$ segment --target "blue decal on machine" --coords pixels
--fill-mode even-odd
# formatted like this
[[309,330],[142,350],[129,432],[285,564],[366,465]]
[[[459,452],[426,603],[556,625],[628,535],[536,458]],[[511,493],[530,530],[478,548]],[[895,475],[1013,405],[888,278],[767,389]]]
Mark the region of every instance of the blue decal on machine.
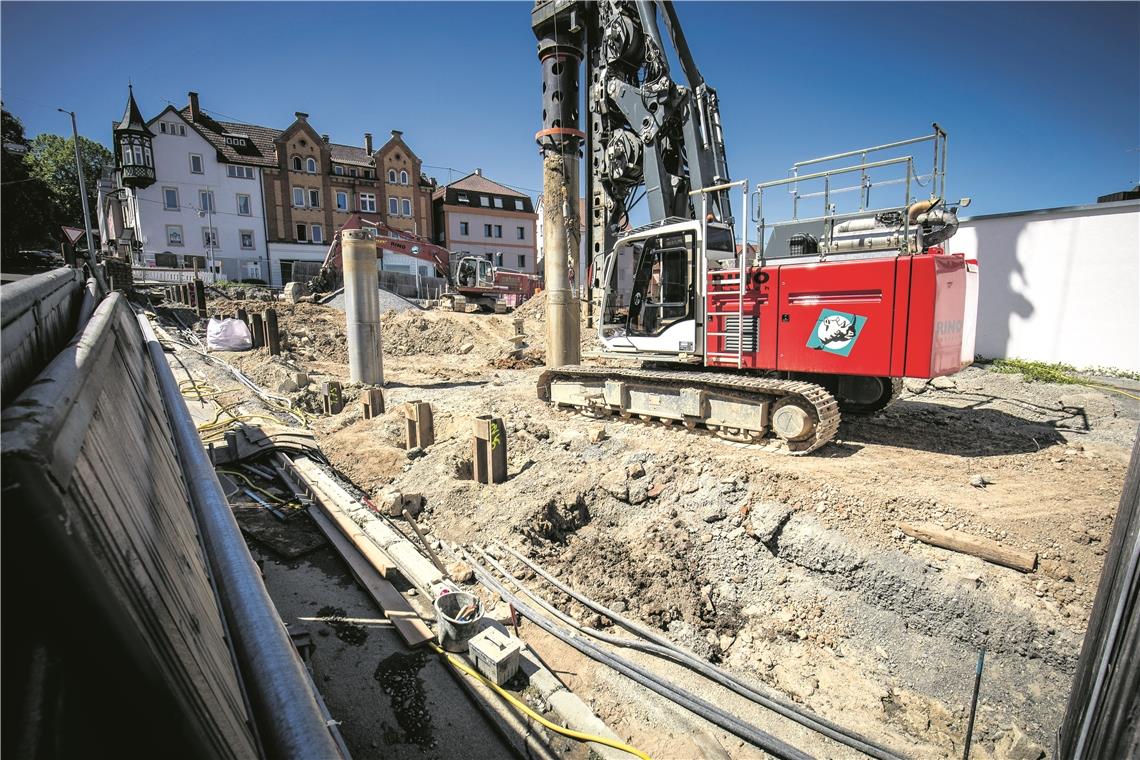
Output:
[[820,314],[807,342],[806,347],[826,351],[843,356],[848,356],[855,344],[867,320],[865,316],[828,309],[823,309]]

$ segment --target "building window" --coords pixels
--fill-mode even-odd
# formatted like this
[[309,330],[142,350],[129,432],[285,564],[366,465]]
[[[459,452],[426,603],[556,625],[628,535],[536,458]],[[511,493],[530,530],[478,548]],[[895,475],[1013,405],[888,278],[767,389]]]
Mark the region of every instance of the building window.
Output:
[[190,172],[196,174],[204,174],[204,170],[203,157],[198,154],[190,154],[189,158],[190,162]]
[[461,221],[459,224],[459,234],[465,236],[469,235],[469,223],[465,221]]
[[360,211],[365,212],[376,212],[376,197],[374,194],[364,193],[359,194],[359,201]]
[[514,204],[515,210],[523,211],[525,207],[523,200],[519,199],[515,199]]
[[166,225],[166,231],[167,245],[172,246],[183,246],[183,229],[181,225]]
[[227,175],[232,178],[254,179],[254,171],[253,167],[232,165],[227,165]]
[[336,206],[337,210],[344,211],[348,211],[348,193],[345,191],[336,191]]
[[480,202],[481,206],[488,207],[490,206],[490,198],[485,195],[480,195]]
[[338,165],[334,167],[334,174],[343,176],[344,172],[344,168]]
[[296,225],[296,238],[298,242],[307,242],[307,225],[300,223]]
[[526,255],[518,255],[518,266],[521,270],[526,268]]
[[390,197],[388,200],[389,214],[394,215],[398,215],[398,199],[394,197]]
[[153,161],[151,148],[148,146],[144,146],[144,157],[146,165],[153,168]]
[[217,233],[217,228],[203,227],[202,232],[203,246],[209,249],[215,250],[219,248]]
[[457,202],[462,203],[469,203],[469,199],[467,193],[463,192],[457,192]]
[[308,173],[313,174],[317,174],[317,161],[311,157],[306,160],[306,169]]
[[409,176],[407,171],[400,171],[400,184],[405,185],[409,185]]
[[358,177],[358,172],[356,168],[351,168],[350,171],[350,176],[354,177]]
[[494,207],[501,209],[503,208],[503,199],[500,197],[494,197]]
[[402,214],[409,217],[412,216],[411,203],[410,199],[402,199]]
[[521,226],[517,226],[517,240],[526,240],[525,233],[525,227]]
[[311,189],[308,191],[309,201],[309,206],[313,208],[320,208],[321,202],[320,191],[315,189]]
[[492,224],[484,224],[484,237],[488,237],[488,238],[492,236]]
[[161,122],[160,125],[160,132],[164,134],[166,134],[168,130],[168,126],[166,122]]
[[392,183],[396,183],[397,179],[397,175],[395,169],[389,169],[387,174],[388,182]]
[[173,187],[163,187],[163,200],[164,208],[168,210],[178,210],[179,206],[179,202],[178,189]]
[[244,250],[252,250],[255,248],[254,237],[254,232],[250,230],[239,230],[240,247]]
[[494,238],[503,238],[503,229],[502,225],[494,225]]
[[251,196],[247,194],[237,194],[237,212],[239,215],[248,216],[252,215]]
[[373,176],[373,171],[370,169],[365,169],[364,172],[364,177],[370,179],[372,179],[374,175]]
[[296,208],[303,208],[305,204],[305,193],[303,188],[295,188],[293,190],[293,206]]
[[311,242],[319,244],[323,242],[323,231],[321,225],[315,223],[311,228]]
[[199,190],[199,210],[206,211],[216,211],[214,204],[214,199],[213,192],[208,190]]
[[298,156],[294,156],[291,160],[292,170],[297,171],[302,171],[302,159]]

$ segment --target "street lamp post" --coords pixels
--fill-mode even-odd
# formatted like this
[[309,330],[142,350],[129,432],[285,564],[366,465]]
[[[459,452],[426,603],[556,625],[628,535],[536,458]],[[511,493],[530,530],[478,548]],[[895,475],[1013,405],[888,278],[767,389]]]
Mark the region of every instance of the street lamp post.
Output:
[[86,190],[85,177],[82,164],[78,138],[76,116],[75,112],[57,108],[59,112],[70,115],[73,133],[73,139],[80,194],[86,234],[89,261],[94,273],[96,261],[88,200]]

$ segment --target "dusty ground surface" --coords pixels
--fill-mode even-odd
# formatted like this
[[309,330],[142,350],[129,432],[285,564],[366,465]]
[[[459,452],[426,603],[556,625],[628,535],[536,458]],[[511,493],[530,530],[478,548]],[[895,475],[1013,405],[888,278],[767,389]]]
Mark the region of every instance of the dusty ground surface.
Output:
[[[365,422],[356,404],[312,424],[332,464],[368,493],[390,486],[425,496],[424,527],[443,540],[471,545],[500,540],[539,561],[580,592],[663,631],[675,641],[830,718],[917,757],[960,756],[978,648],[988,651],[975,738],[975,757],[1034,758],[1047,754],[1063,710],[1140,413],[1134,400],[1098,389],[1027,382],[972,367],[939,388],[912,381],[901,399],[875,416],[845,418],[836,441],[804,459],[761,454],[704,434],[619,422],[605,423],[550,408],[534,396],[539,368],[503,369],[513,316],[408,310],[384,315],[387,414]],[[522,633],[616,730],[656,757],[761,756],[757,752],[528,627]],[[262,385],[316,411],[321,380],[346,378],[342,313],[326,307],[278,305],[286,353],[271,361],[263,351],[225,355]],[[1040,556],[1038,571],[1028,575],[915,542],[897,530],[900,521],[932,523],[991,538]],[[762,712],[678,668],[635,657],[715,703],[730,705],[760,726],[821,757],[848,757],[851,751]],[[503,417],[508,432],[509,480],[495,487],[470,480],[470,417],[488,413]],[[437,443],[412,461],[402,448],[403,420],[398,404],[414,398],[433,403]],[[532,357],[543,347],[541,310],[535,305],[521,309]],[[551,594],[558,605],[595,626],[609,623]],[[211,302],[211,310],[231,311],[239,304]],[[295,387],[297,370],[308,375],[307,387]]]

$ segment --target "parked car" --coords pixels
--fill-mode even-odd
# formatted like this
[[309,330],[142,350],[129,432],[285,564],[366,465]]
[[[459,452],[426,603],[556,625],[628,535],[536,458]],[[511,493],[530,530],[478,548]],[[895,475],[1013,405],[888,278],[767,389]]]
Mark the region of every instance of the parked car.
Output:
[[47,251],[22,250],[14,252],[5,253],[0,260],[0,270],[9,273],[33,273],[45,271],[61,266],[65,263],[56,253]]

